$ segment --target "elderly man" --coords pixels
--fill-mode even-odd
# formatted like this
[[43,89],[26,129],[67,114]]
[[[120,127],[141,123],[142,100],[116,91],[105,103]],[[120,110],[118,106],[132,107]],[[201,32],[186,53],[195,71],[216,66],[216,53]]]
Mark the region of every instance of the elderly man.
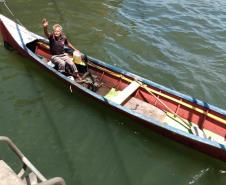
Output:
[[70,71],[69,74],[77,78],[80,78],[79,74],[78,76],[78,71],[76,67],[76,66],[72,60],[64,50],[64,46],[69,46],[67,47],[74,49],[72,50],[76,50],[73,46],[68,40],[66,36],[63,34],[62,30],[62,26],[58,24],[55,24],[53,27],[53,32],[51,33],[48,32],[48,22],[45,18],[44,20],[43,18],[42,23],[45,35],[49,39],[50,51],[53,56],[52,55],[51,61],[58,66],[58,70],[61,72],[65,72],[65,65],[68,64],[69,66]]

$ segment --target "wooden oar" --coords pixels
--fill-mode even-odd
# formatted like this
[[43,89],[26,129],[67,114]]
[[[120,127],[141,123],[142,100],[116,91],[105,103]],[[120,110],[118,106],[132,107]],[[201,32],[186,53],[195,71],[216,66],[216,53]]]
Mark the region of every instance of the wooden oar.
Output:
[[[152,91],[148,89],[146,85],[144,85],[140,86],[144,89],[149,93],[159,102],[171,113],[181,121],[184,123],[185,124],[183,124],[175,119],[175,120],[187,129],[188,129],[188,131],[192,133],[191,126],[191,124],[189,124],[182,118],[171,109],[162,101],[152,92],[150,92]],[[167,113],[166,111],[163,112]]]

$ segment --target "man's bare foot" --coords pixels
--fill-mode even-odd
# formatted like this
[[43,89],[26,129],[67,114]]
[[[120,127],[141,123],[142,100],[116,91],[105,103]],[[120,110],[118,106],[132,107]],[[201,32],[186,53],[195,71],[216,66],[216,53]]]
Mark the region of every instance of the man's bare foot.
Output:
[[82,77],[77,73],[73,73],[75,74],[69,74],[72,76],[76,79],[82,80]]
[[79,79],[74,80],[76,81],[76,82],[81,84],[85,82],[85,80]]

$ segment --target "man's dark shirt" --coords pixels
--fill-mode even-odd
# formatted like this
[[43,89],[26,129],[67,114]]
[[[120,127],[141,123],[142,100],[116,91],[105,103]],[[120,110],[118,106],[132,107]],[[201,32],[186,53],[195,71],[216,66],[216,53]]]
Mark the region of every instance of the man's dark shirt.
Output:
[[51,34],[48,39],[49,39],[50,47],[50,51],[52,55],[58,55],[66,53],[64,51],[64,46],[67,45],[68,45],[68,41],[66,37],[67,36],[61,35],[61,36],[57,38],[52,34]]

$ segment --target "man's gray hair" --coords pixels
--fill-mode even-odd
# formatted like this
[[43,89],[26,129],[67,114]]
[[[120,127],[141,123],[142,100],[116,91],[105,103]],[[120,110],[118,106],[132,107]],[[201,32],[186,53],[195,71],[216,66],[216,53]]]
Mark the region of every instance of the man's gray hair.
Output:
[[53,26],[53,30],[55,30],[58,26],[61,30],[61,32],[63,28],[62,27],[60,24],[54,24]]

